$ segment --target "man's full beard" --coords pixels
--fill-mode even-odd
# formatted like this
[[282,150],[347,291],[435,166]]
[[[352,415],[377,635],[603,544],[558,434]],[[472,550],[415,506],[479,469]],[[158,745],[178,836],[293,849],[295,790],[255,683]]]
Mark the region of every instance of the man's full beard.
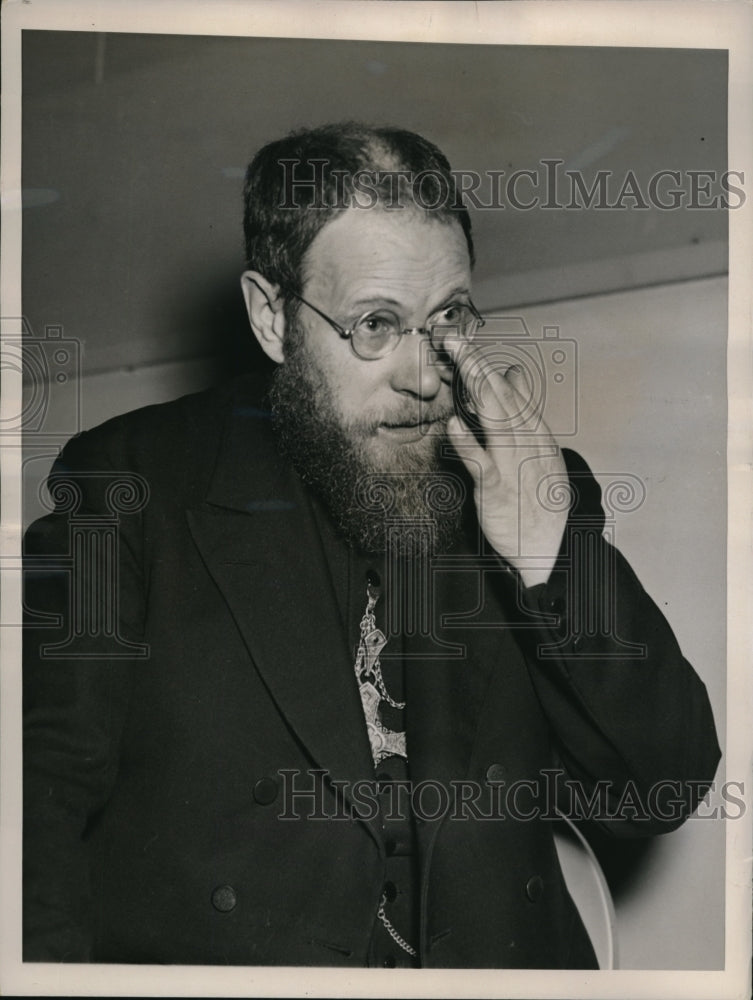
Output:
[[[388,447],[388,443],[376,439],[380,419],[366,418],[344,424],[334,408],[327,379],[307,349],[301,331],[293,329],[286,341],[286,359],[273,373],[269,394],[279,445],[305,483],[309,485],[324,502],[339,531],[351,543],[367,553],[391,552],[406,555],[447,551],[458,534],[466,488],[456,469],[440,457],[445,435],[439,431],[450,412],[434,413],[428,418],[441,421],[432,425],[432,433],[417,443]],[[416,420],[415,405],[410,414],[389,415],[390,421]]]

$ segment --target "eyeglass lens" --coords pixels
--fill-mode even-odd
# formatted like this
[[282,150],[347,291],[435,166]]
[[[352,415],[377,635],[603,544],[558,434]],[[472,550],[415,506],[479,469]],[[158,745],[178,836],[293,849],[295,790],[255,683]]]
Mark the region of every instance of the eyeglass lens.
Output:
[[[399,316],[389,311],[382,311],[366,314],[354,326],[352,332],[353,348],[359,356],[372,359],[384,356],[394,350],[401,339],[403,329]],[[449,335],[461,337],[467,340],[472,340],[479,322],[469,307],[452,307],[451,314],[444,322],[437,315],[428,319],[426,328],[435,349],[441,349],[443,340]]]

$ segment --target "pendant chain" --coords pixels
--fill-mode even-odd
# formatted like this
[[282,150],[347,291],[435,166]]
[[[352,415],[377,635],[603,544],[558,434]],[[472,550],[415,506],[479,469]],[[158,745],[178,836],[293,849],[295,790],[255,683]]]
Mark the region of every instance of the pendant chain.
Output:
[[[379,591],[371,584],[367,584],[367,606],[360,623],[361,642],[358,650],[355,668],[360,681],[366,658],[364,644],[368,636],[373,634],[376,630],[376,620],[374,609],[379,598]],[[394,708],[401,710],[405,708],[405,702],[398,702],[392,699],[386,688],[383,677],[379,657],[377,656],[370,665],[376,688],[381,698]]]

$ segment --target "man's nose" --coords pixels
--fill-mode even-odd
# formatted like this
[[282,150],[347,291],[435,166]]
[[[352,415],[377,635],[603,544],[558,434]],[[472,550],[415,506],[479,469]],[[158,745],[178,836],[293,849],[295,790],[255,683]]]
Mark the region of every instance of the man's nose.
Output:
[[426,330],[413,334],[405,334],[392,356],[393,364],[390,382],[395,391],[424,399],[432,399],[439,393],[443,385],[452,382],[452,364],[448,355],[435,349]]

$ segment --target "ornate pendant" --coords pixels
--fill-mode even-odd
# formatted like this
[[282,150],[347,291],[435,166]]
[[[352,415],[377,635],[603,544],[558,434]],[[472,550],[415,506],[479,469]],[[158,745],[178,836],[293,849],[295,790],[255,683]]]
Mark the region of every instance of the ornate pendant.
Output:
[[379,718],[379,706],[382,699],[380,693],[372,683],[367,681],[360,684],[360,692],[371,750],[375,766],[379,765],[387,756],[398,755],[407,759],[406,737],[404,732],[396,732],[386,729]]
[[377,600],[370,593],[366,614],[361,624],[361,634],[356,659],[355,667],[371,750],[375,766],[379,765],[387,756],[398,755],[407,760],[406,737],[404,732],[397,732],[387,729],[380,720],[380,705],[383,700],[397,709],[404,709],[404,703],[395,702],[387,693],[382,676],[379,656],[387,641],[383,632],[374,626],[373,607]]

